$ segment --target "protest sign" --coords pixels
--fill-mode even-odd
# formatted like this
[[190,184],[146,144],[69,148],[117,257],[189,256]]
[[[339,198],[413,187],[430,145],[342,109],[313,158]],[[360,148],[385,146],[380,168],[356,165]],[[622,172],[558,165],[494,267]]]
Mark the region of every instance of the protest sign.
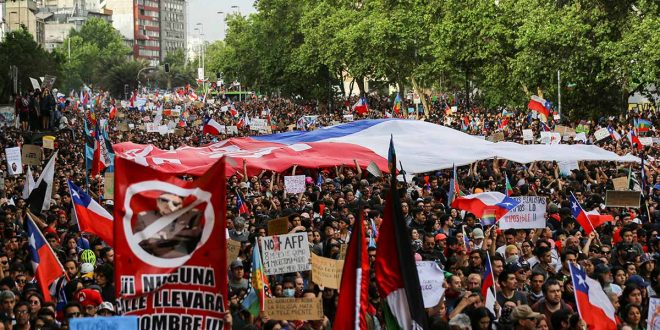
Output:
[[496,142],[503,141],[504,139],[504,133],[500,131],[501,132],[496,132],[488,137],[487,140],[491,142]]
[[499,229],[508,229],[512,228],[519,229],[542,228],[546,227],[546,220],[544,215],[546,212],[546,198],[537,196],[519,196],[511,198],[521,203],[511,210],[498,221]]
[[610,134],[607,128],[600,128],[600,129],[594,132],[594,136],[598,142],[599,141],[602,140],[610,136]]
[[107,200],[111,200],[114,199],[114,172],[106,171],[104,174],[104,194],[103,198]]
[[43,136],[42,138],[42,142],[43,148],[51,149],[55,149],[54,144],[54,142],[56,138],[53,136]]
[[609,190],[606,192],[605,205],[609,207],[627,207],[640,208],[640,203],[641,191],[619,191]]
[[229,267],[232,262],[237,259],[240,252],[241,246],[241,242],[235,241],[237,240],[227,239],[227,267]]
[[323,310],[322,297],[316,298],[266,298],[264,305],[265,314],[272,320],[322,320],[324,317]]
[[584,143],[587,143],[587,138],[586,133],[582,132],[578,133],[577,133],[574,138],[575,141],[580,141]]
[[578,169],[578,162],[576,161],[559,161],[558,164],[559,170],[561,175],[564,176],[568,176],[570,175],[572,170]]
[[27,165],[40,166],[42,162],[42,158],[43,156],[41,147],[37,145],[31,145],[27,144],[23,145],[22,152],[22,163]]
[[39,81],[37,79],[30,77],[29,77],[33,90],[41,89]]
[[425,308],[431,308],[437,306],[441,298],[444,294],[445,289],[444,289],[443,285],[445,281],[444,272],[435,261],[417,261],[416,264]]
[[614,190],[619,191],[624,191],[629,190],[629,181],[627,177],[621,177],[617,178],[613,178],[612,181],[614,186]]
[[170,109],[170,116],[175,117],[179,117],[181,114],[180,108],[173,108],[175,109]]
[[275,235],[280,235],[287,234],[288,232],[288,226],[289,222],[287,217],[283,217],[279,218],[268,221],[268,235],[272,236]]
[[311,256],[312,271],[311,276],[314,283],[326,288],[339,289],[341,283],[341,279],[344,263],[344,261],[317,256],[316,254],[312,253]]
[[560,133],[554,132],[540,132],[540,140],[539,140],[541,144],[559,144],[561,140],[561,136]]
[[162,135],[163,135],[167,134],[170,130],[168,126],[166,125],[159,125],[157,129],[158,133]]
[[456,106],[452,106],[451,109],[452,113],[457,113],[458,111],[458,107]]
[[145,122],[144,125],[145,131],[149,133],[152,133],[159,132],[159,127],[158,123],[152,122]]
[[660,298],[656,297],[649,297],[649,305],[647,319],[648,324],[647,329],[660,329]]
[[375,162],[371,161],[367,167],[367,171],[376,177],[382,177],[383,175],[381,170],[380,170]]
[[267,130],[268,126],[268,123],[266,119],[256,118],[252,118],[250,124],[250,129],[256,131],[263,131]]
[[533,130],[529,129],[524,129],[522,130],[523,140],[526,141],[533,141],[534,137]]
[[23,164],[21,154],[20,147],[14,147],[5,149],[5,154],[7,162],[7,167],[9,175],[15,175],[23,173]]
[[54,76],[49,75],[45,75],[43,79],[42,85],[42,89],[49,88],[47,89],[52,89],[53,86],[56,79],[56,77]]
[[118,125],[118,127],[119,131],[124,132],[129,131],[129,124],[126,122],[120,122]]
[[[124,206],[115,208],[114,217],[119,225],[115,226],[113,248],[118,259],[123,261],[115,264],[115,294],[119,299],[122,314],[139,316],[139,329],[177,329],[188,323],[190,329],[222,329],[228,290],[225,210],[222,205],[225,200],[225,160],[216,161],[205,173],[191,181],[177,179],[176,175],[155,170],[128,159],[117,157],[115,161],[116,173],[130,173],[130,175],[116,175],[115,180],[115,204]],[[170,203],[175,200],[183,201],[174,212],[165,214],[155,205],[164,196],[168,196]],[[180,239],[184,234],[185,242]]]
[[354,119],[354,118],[353,114],[345,114],[347,115],[343,115],[344,120],[348,122],[352,122]]
[[16,124],[16,120],[15,113],[13,106],[0,106],[0,127],[5,126],[13,126]]
[[574,137],[576,135],[576,131],[572,128],[568,127],[569,126],[556,125],[554,131],[555,132],[559,133],[562,136]]
[[263,237],[260,242],[264,266],[266,275],[275,275],[279,274],[306,271],[311,269],[310,260],[310,253],[307,232],[282,235],[278,235]]
[[346,255],[348,246],[348,243],[343,243],[340,245],[340,249],[338,257],[341,260],[345,260]]
[[238,134],[238,130],[237,126],[231,125],[230,126],[226,126],[226,130],[227,134],[231,134],[235,135]]
[[644,146],[649,146],[653,145],[653,138],[651,137],[640,137],[639,139],[641,144]]
[[305,192],[305,175],[297,175],[293,176],[285,176],[284,178],[285,192],[288,193],[301,193]]
[[70,321],[70,330],[112,330],[116,329],[129,330],[138,330],[138,316],[117,316],[105,317],[95,316],[97,317],[83,318],[72,318]]

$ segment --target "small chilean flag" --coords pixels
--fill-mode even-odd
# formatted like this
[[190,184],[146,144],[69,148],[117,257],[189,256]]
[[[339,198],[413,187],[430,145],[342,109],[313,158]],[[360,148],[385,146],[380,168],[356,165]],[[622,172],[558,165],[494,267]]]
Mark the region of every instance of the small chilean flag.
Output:
[[76,217],[80,231],[90,233],[95,235],[111,246],[113,245],[114,227],[113,216],[81,189],[69,180],[67,180],[69,190],[73,204]]
[[109,115],[109,119],[111,119],[111,120],[115,118],[116,114],[116,106],[113,105],[111,109],[110,110]]
[[486,211],[494,210],[495,219],[498,220],[512,209],[518,206],[519,202],[499,192],[486,192],[458,197],[453,201],[450,207],[465,210],[474,214],[481,219]]
[[592,212],[588,213],[584,211],[572,192],[569,200],[571,207],[572,215],[584,230],[587,236],[596,228],[605,223],[609,221],[613,221],[613,216],[609,215],[601,215],[596,212]]
[[223,125],[221,125],[213,119],[211,119],[204,125],[203,130],[203,134],[210,134],[216,136],[220,134],[224,129]]
[[495,312],[496,295],[494,273],[492,272],[492,268],[490,260],[488,253],[486,255],[485,271],[483,275],[483,280],[481,288],[481,293],[485,300],[485,307],[493,313],[493,315],[497,315]]
[[42,292],[45,301],[48,302],[52,301],[49,289],[50,285],[61,276],[65,274],[62,266],[41,232],[28,213],[26,223],[30,257],[36,280]]
[[631,145],[635,146],[636,144],[636,148],[641,151],[644,147],[641,142],[639,138],[635,132],[633,131],[635,130],[630,130],[628,133],[628,138],[631,144]]
[[610,300],[604,291],[599,282],[587,276],[584,270],[580,269],[574,263],[569,263],[569,267],[573,284],[577,308],[580,316],[585,322],[590,330],[613,330],[617,329],[615,310]]
[[239,215],[246,214],[249,216],[250,212],[248,207],[243,200],[240,194],[241,193],[237,193],[236,199],[237,197],[237,202],[236,202]]
[[370,302],[369,301],[370,266],[369,262],[367,245],[362,219],[355,225],[350,238],[341,278],[341,289],[338,300],[337,311],[333,325],[333,329],[367,329],[367,316]]
[[513,193],[513,189],[508,178],[508,176],[505,176],[505,193],[507,197],[511,196]]
[[540,115],[542,116],[541,120],[543,121],[547,121],[547,120],[550,115],[550,103],[544,99],[536,95],[532,95],[532,96],[529,103],[528,104],[528,109],[535,111]]

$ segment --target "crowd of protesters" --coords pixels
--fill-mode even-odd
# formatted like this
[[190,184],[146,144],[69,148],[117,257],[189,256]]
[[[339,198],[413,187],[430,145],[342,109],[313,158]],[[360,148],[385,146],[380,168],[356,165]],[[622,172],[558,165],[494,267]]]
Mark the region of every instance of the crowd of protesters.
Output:
[[[538,229],[502,230],[480,224],[480,218],[447,205],[452,170],[418,174],[405,183],[400,182],[401,202],[416,260],[434,260],[445,272],[445,294],[437,306],[427,309],[431,329],[587,329],[578,313],[568,264],[580,264],[588,275],[599,282],[615,308],[620,329],[646,329],[649,301],[660,289],[660,270],[655,266],[660,259],[660,210],[656,210],[660,195],[655,159],[658,149],[652,145],[637,149],[626,136],[634,127],[634,118],[644,118],[657,125],[655,113],[629,113],[618,116],[560,122],[566,127],[586,127],[587,142],[623,155],[630,153],[646,158],[644,178],[639,164],[604,162],[583,162],[569,173],[560,173],[555,162],[520,164],[494,158],[458,168],[457,179],[463,193],[505,191],[505,175],[513,186],[513,196],[541,196],[547,198],[547,227]],[[17,123],[0,128],[0,143],[3,148],[39,143],[43,134],[56,135],[55,150],[59,150],[50,209],[33,215],[67,273],[53,284],[47,298],[35,283],[26,234],[25,174],[10,176],[2,152],[0,198],[0,329],[66,329],[71,318],[117,315],[114,293],[114,250],[100,239],[79,231],[74,219],[66,179],[88,189],[91,196],[112,212],[113,202],[103,198],[103,176],[88,177],[85,170],[85,123],[93,109],[96,120],[108,119],[108,133],[113,143],[129,141],[165,149],[203,145],[231,137],[255,135],[248,125],[251,117],[269,118],[273,132],[300,129],[311,129],[347,121],[352,98],[340,110],[319,110],[318,104],[281,98],[251,98],[240,102],[218,97],[209,105],[185,96],[150,94],[145,105],[131,109],[102,92],[93,94],[89,105],[81,105],[78,98],[65,98],[47,89],[15,97]],[[331,329],[339,290],[318,287],[307,272],[271,277],[269,292],[274,297],[322,297],[325,319],[313,321],[280,321],[251,315],[240,304],[250,288],[252,249],[258,236],[268,236],[267,221],[288,216],[290,232],[307,232],[311,251],[327,258],[340,258],[341,245],[348,243],[352,227],[364,224],[370,239],[369,258],[374,261],[378,241],[377,232],[382,221],[388,181],[351,164],[313,170],[292,164],[287,174],[268,171],[251,177],[239,172],[227,181],[227,223],[230,239],[242,242],[238,258],[229,264],[229,304],[233,329]],[[522,129],[544,130],[539,120],[531,117],[527,109],[485,110],[474,104],[468,109],[448,93],[429,98],[430,116],[423,119],[477,135],[487,136],[502,130],[505,140],[522,143]],[[640,208],[613,208],[605,206],[605,191],[614,189],[612,179],[630,176],[630,189],[642,189],[643,201]],[[572,191],[585,209],[612,215],[614,220],[587,236],[572,216],[567,199]],[[177,134],[147,133],[142,125],[155,119],[153,110],[162,105],[169,108],[181,105],[181,116],[163,120],[174,122]],[[487,258],[491,263],[497,288],[495,315],[485,307],[481,289]],[[384,329],[383,304],[371,271],[369,329]],[[369,97],[369,111],[353,119],[397,116],[391,98]],[[292,173],[308,176],[306,192],[294,195],[284,193],[283,177]],[[202,135],[201,123],[211,117],[221,124],[237,126],[238,134]],[[611,126],[621,137],[595,141],[594,131]],[[236,201],[237,192],[246,200],[250,212],[239,214]],[[411,100],[404,99],[401,113],[413,106]],[[318,116],[301,126],[299,120],[303,116]],[[32,171],[36,180],[43,167],[34,165]],[[550,130],[557,124],[551,117],[547,125]],[[108,116],[112,107],[118,108],[118,115]],[[561,143],[586,143],[569,138]],[[46,161],[53,151],[44,148]],[[656,137],[655,128],[644,135]],[[363,211],[364,223],[358,222]]]

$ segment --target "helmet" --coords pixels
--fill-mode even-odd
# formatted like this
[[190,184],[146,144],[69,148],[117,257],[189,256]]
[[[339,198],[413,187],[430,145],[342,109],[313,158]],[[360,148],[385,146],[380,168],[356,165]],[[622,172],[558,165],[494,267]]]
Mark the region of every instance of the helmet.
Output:
[[95,266],[96,261],[96,257],[95,253],[91,250],[90,249],[86,249],[81,252],[80,257],[80,262],[83,263],[89,263],[93,266]]

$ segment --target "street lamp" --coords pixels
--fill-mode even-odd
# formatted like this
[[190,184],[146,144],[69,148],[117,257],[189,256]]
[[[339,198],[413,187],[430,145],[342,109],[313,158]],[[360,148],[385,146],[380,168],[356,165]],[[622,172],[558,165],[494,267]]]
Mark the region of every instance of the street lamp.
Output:
[[218,11],[217,14],[221,15],[221,30],[223,33],[223,40],[226,36],[226,31],[225,22],[226,16],[225,12],[221,11]]

